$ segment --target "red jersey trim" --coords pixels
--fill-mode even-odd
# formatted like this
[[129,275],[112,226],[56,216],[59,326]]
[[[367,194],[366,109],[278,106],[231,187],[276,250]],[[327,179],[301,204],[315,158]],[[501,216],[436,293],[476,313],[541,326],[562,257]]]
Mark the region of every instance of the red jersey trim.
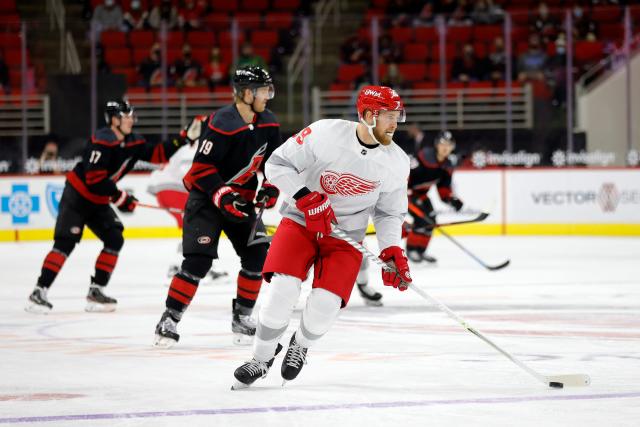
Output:
[[86,199],[93,203],[98,204],[109,204],[110,198],[109,196],[102,196],[91,193],[82,180],[78,176],[74,171],[70,171],[67,175],[67,181]]
[[280,127],[280,125],[281,124],[273,122],[275,123],[267,123],[259,124],[256,126],[260,128],[265,127]]
[[143,144],[146,142],[143,138],[142,140],[136,140],[128,142],[125,145],[125,147],[129,147],[138,145]]
[[121,142],[117,140],[113,141],[99,140],[94,136],[92,136],[91,141],[91,142],[95,144],[102,145],[110,147],[116,146]]

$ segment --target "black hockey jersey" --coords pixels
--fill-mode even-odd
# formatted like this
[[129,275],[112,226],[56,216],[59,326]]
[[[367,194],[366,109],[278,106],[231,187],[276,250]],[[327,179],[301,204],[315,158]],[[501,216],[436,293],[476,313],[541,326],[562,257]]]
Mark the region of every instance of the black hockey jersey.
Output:
[[141,135],[133,133],[125,136],[124,140],[119,141],[115,133],[107,126],[98,130],[88,143],[85,148],[82,158],[67,175],[67,181],[86,199],[97,204],[108,204],[112,196],[118,194],[117,182],[133,168],[138,160],[143,160],[159,164],[165,163],[184,143],[180,140],[173,140],[155,144],[146,141]]
[[253,123],[245,123],[235,105],[235,103],[222,108],[208,118],[199,138],[198,147],[192,166],[183,179],[185,187],[190,191],[199,191],[207,194],[210,199],[217,190],[224,185],[229,185],[249,201],[253,200],[258,184],[256,172],[264,169],[264,162],[281,143],[280,126],[272,112],[266,108],[262,113],[255,113]]
[[409,188],[411,191],[411,197],[416,200],[423,200],[427,198],[427,193],[432,185],[436,184],[439,195],[442,200],[446,201],[452,197],[452,190],[451,186],[452,182],[453,166],[452,162],[448,158],[441,162],[437,161],[435,149],[431,147],[425,147],[419,151],[417,156],[418,165],[410,171],[409,182]]

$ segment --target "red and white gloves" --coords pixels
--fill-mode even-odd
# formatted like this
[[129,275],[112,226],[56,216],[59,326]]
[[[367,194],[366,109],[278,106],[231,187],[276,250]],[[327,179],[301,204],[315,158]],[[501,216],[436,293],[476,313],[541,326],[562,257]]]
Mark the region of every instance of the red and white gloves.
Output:
[[249,212],[253,209],[245,199],[238,193],[228,186],[221,186],[213,195],[212,199],[213,203],[221,212],[225,219],[237,223],[245,222],[249,220]]
[[121,212],[130,213],[134,211],[138,204],[138,199],[124,191],[119,191],[119,193],[111,197],[112,202]]
[[296,206],[300,211],[304,213],[307,231],[328,235],[332,233],[332,223],[337,225],[337,220],[327,195],[314,191],[300,198],[296,202]]
[[263,205],[267,209],[274,207],[276,203],[280,193],[279,189],[273,185],[265,181],[257,193],[255,206],[261,209]]
[[187,144],[192,145],[197,142],[201,134],[202,126],[208,117],[205,115],[198,115],[186,126],[181,130],[180,135]]
[[382,278],[384,286],[392,286],[404,292],[412,282],[407,259],[404,250],[397,246],[392,246],[383,250],[378,257],[392,269],[388,270],[382,269]]

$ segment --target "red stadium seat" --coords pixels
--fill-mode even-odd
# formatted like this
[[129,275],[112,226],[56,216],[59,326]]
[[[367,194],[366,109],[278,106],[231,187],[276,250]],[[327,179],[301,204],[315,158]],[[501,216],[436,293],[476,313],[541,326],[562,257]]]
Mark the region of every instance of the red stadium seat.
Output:
[[150,53],[150,49],[148,48],[142,48],[140,49],[134,49],[133,52],[133,64],[137,65],[141,63],[142,61],[148,57]]
[[121,31],[114,31],[110,30],[108,31],[103,31],[100,35],[101,42],[104,47],[109,48],[123,48],[127,46],[126,33]]
[[405,81],[413,82],[420,81],[424,80],[426,76],[427,70],[427,66],[424,64],[419,64],[403,63],[398,65],[398,69],[399,73]]
[[466,87],[466,83],[462,82],[447,82],[447,93],[446,97],[449,98],[456,98],[459,96],[464,96],[464,90]]
[[480,58],[484,58],[487,56],[488,52],[487,44],[484,42],[475,42],[474,44],[473,42],[474,51],[475,55]]
[[473,37],[477,41],[485,40],[486,41],[493,41],[497,37],[504,37],[504,32],[502,26],[495,25],[493,26],[478,26],[474,27]]
[[241,10],[246,11],[265,11],[269,6],[269,0],[242,0],[242,5]]
[[257,47],[255,48],[254,49],[254,53],[263,58],[268,65],[271,61],[271,53],[272,49],[267,47]]
[[228,86],[216,86],[213,91],[215,93],[228,95],[230,98],[233,94],[233,93],[232,89]]
[[292,27],[294,16],[293,18],[293,14],[286,12],[270,12],[266,14],[265,19],[264,26],[268,29],[288,29]]
[[145,48],[149,48],[155,41],[155,35],[152,31],[142,30],[134,30],[129,33],[129,40],[130,44],[134,49]]
[[423,43],[430,42],[438,41],[439,38],[438,33],[435,27],[420,27],[415,29],[414,33],[415,41]]
[[218,1],[212,1],[212,9],[215,11],[234,12],[239,9],[239,4],[238,0],[222,0]]
[[408,43],[412,41],[414,36],[413,30],[412,28],[398,27],[394,27],[388,32],[395,43],[402,44]]
[[405,45],[403,50],[404,62],[427,62],[429,55],[429,46],[424,43],[410,43]]
[[166,42],[167,46],[169,49],[174,48],[182,48],[185,42],[183,33],[180,31],[170,31],[168,32],[167,33],[167,38]]
[[257,47],[259,46],[272,48],[278,44],[278,38],[279,40],[278,32],[274,30],[254,30],[251,35],[251,41],[252,45]]
[[447,38],[447,42],[455,42],[464,43],[468,42],[471,38],[472,34],[472,28],[474,27],[468,26],[453,26],[448,28],[446,36]]
[[[4,49],[4,60],[9,68],[20,68],[22,63],[22,54],[20,49],[11,48],[13,49]],[[27,51],[27,64],[31,64],[30,58],[29,51]]]
[[[440,68],[439,63],[433,63],[429,65],[428,74],[428,79],[438,82],[440,81]],[[451,61],[445,65],[445,77],[448,81],[450,78],[452,66]]]
[[624,26],[621,24],[602,24],[599,29],[599,33],[600,39],[610,41],[620,41],[624,39]]
[[128,86],[132,86],[137,84],[139,78],[136,69],[132,67],[126,67],[124,68],[115,68],[112,70],[112,74],[119,74],[125,76],[125,80]]
[[527,40],[529,35],[529,29],[526,27],[514,27],[512,30],[512,34],[511,36],[513,41],[516,42],[520,41]]
[[193,48],[210,48],[214,46],[215,42],[215,33],[211,31],[192,31],[187,34],[187,41],[191,46]]
[[[452,43],[445,44],[445,57],[447,62],[452,62],[459,52],[459,49],[457,45]],[[439,44],[433,44],[431,51],[431,57],[433,62],[438,62],[440,58],[440,51]]]
[[174,48],[172,49],[167,49],[167,62],[169,65],[173,64],[176,60],[182,57],[182,49]]
[[262,16],[260,13],[248,12],[236,13],[235,16],[237,20],[240,31],[255,29],[262,27]]
[[575,43],[575,51],[574,55],[577,62],[580,63],[593,62],[597,61],[602,58],[604,49],[603,43],[595,41],[594,42],[586,41],[579,41]]
[[225,12],[219,12],[217,13],[212,13],[204,17],[203,21],[204,27],[213,30],[224,29],[228,29],[230,24],[229,25],[230,19],[229,14]]
[[193,49],[192,50],[192,58],[203,66],[209,62],[211,49],[209,48],[195,48]]
[[482,98],[489,97],[493,96],[493,83],[489,81],[483,81],[479,82],[471,82],[468,84],[468,88],[478,90],[475,94],[473,91],[467,94],[468,97],[473,98]]
[[132,62],[132,57],[130,48],[106,48],[104,52],[105,61],[112,67],[117,68],[123,68],[131,66]]
[[351,82],[360,77],[365,73],[365,66],[361,64],[343,64],[338,68],[337,82]]
[[0,14],[8,14],[13,13],[16,11],[16,7],[15,0],[4,0],[0,1]]
[[[230,48],[232,45],[231,31],[226,30],[228,31],[221,31],[218,35],[218,44],[222,47],[226,47]],[[239,45],[243,43],[245,39],[245,37],[244,32],[239,32],[238,35],[238,43]]]
[[429,92],[424,94],[414,94],[415,99],[433,99],[439,97],[439,93],[435,91],[440,87],[437,83],[432,81],[425,82],[417,82],[413,84],[413,90],[429,90]]
[[0,47],[6,48],[19,49],[21,45],[21,38],[18,33],[6,32],[0,32]]
[[285,10],[294,11],[300,8],[300,0],[273,0],[272,7],[275,10]]
[[591,20],[600,23],[614,23],[622,21],[622,11],[620,7],[611,5],[613,6],[596,6],[592,8],[591,15]]

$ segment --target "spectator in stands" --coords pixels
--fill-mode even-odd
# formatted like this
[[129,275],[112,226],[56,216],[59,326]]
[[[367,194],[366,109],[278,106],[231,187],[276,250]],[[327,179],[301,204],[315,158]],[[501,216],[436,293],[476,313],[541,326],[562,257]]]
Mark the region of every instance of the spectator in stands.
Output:
[[537,33],[543,37],[546,42],[554,38],[557,32],[558,23],[555,20],[550,13],[546,3],[542,2],[538,6],[537,14],[532,17],[531,24],[531,31]]
[[574,36],[574,40],[581,40],[594,41],[598,38],[596,36],[598,28],[597,27],[597,23],[593,21],[584,13],[584,10],[580,5],[575,5],[572,11],[573,16]]
[[402,148],[409,154],[417,153],[423,146],[423,142],[426,142],[424,133],[417,124],[413,123],[407,129],[408,141],[411,143]]
[[258,66],[265,69],[267,68],[264,58],[254,53],[253,48],[250,42],[246,41],[242,45],[239,56],[232,72],[235,72],[235,69],[244,67],[249,66]]
[[389,63],[387,67],[386,72],[381,81],[381,85],[389,87],[396,90],[400,90],[408,88],[403,77],[399,70],[397,63]]
[[190,45],[184,44],[182,51],[182,57],[177,59],[171,67],[170,72],[174,80],[177,87],[194,87],[202,84],[202,65],[192,58],[192,53]]
[[[56,173],[60,172],[58,165],[54,163],[58,158],[58,144],[55,139],[51,138],[46,143],[40,156],[39,161],[39,167],[40,173]],[[48,164],[44,165],[46,161]]]
[[168,30],[176,28],[178,23],[178,12],[176,7],[172,5],[171,0],[161,0],[160,4],[153,7],[150,13],[148,21],[150,27],[155,30],[159,30],[162,22],[165,22]]
[[159,43],[155,43],[150,50],[149,56],[141,62],[138,68],[138,72],[141,78],[140,85],[148,89],[152,87],[162,85],[162,75],[160,55],[161,55]]
[[211,90],[219,86],[223,86],[228,84],[228,65],[222,62],[220,47],[215,47],[211,50],[209,62],[205,68],[205,76],[208,85]]
[[387,16],[391,17],[391,25],[392,27],[409,25],[413,16],[415,16],[420,10],[417,6],[417,2],[409,0],[392,0],[387,3],[386,14]]
[[148,21],[149,17],[149,11],[142,8],[141,0],[131,0],[130,5],[130,9],[124,13],[124,25],[127,31],[136,30],[140,30],[145,29],[149,27]]
[[442,14],[448,16],[452,14],[459,7],[458,0],[441,0],[436,2],[435,3],[435,10],[436,14]]
[[545,67],[548,59],[546,53],[541,49],[540,36],[536,34],[531,34],[529,37],[529,43],[528,50],[521,55],[518,60],[518,78],[520,81],[533,80],[543,80]]
[[123,30],[123,13],[121,7],[116,4],[115,0],[104,0],[104,3],[97,6],[94,11],[92,20],[97,36],[104,30]]
[[487,78],[494,81],[505,80],[506,64],[506,55],[503,37],[498,37],[494,39],[492,52],[488,56],[487,72],[488,72]]
[[207,6],[206,2],[191,0],[183,0],[178,16],[178,26],[185,31],[196,30],[201,27],[201,17],[205,15]]
[[474,24],[471,19],[468,15],[463,5],[458,5],[450,15],[447,21],[447,25],[452,26],[466,26]]
[[341,47],[341,59],[343,63],[350,64],[358,64],[362,63],[367,64],[370,60],[369,48],[365,42],[360,39],[356,34],[344,41]]
[[470,16],[474,23],[482,25],[489,25],[498,22],[504,13],[502,9],[497,5],[494,5],[492,0],[477,0],[474,6]]
[[413,22],[415,26],[432,26],[435,22],[435,16],[433,3],[428,2],[420,9],[417,20]]
[[10,92],[10,85],[9,70],[7,65],[4,59],[3,52],[4,51],[0,50],[0,90],[7,94]]
[[[378,49],[380,61],[382,63],[394,63],[399,62],[402,58],[402,54],[400,49],[393,41],[393,40],[389,34],[385,34],[379,38]],[[412,58],[407,58],[408,61]]]
[[550,83],[553,89],[552,101],[552,105],[557,106],[565,105],[566,99],[566,68],[567,64],[566,59],[566,38],[564,33],[560,33],[555,42],[555,53],[548,61],[548,72],[550,76]]
[[462,82],[477,81],[482,79],[486,73],[486,66],[485,61],[479,58],[475,54],[473,44],[467,43],[463,47],[461,55],[454,59],[452,67],[452,75],[453,79]]

